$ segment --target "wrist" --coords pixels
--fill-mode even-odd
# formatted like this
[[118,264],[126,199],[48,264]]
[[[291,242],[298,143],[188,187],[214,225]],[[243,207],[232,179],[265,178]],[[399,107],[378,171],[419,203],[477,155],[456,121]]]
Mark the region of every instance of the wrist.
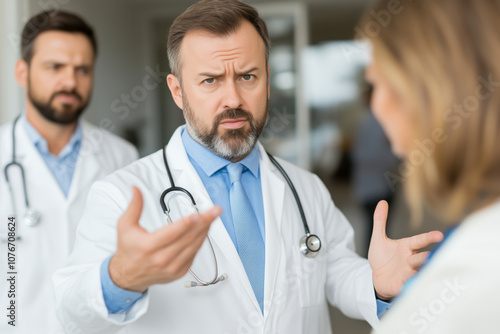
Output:
[[393,297],[390,297],[384,296],[378,293],[374,287],[374,291],[375,293],[376,299],[380,300],[384,302],[390,303],[392,301]]
[[110,278],[114,284],[118,287],[122,289],[136,292],[143,293],[147,290],[148,286],[142,286],[139,284],[135,284],[130,281],[130,276],[123,272],[123,266],[120,264],[119,259],[116,254],[111,257],[108,268]]

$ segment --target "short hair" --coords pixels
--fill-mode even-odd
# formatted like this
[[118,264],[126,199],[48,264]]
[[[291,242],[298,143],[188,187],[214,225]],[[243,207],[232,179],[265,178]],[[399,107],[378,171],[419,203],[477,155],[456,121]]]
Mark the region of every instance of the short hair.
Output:
[[[500,78],[500,63],[497,58],[500,53],[500,6],[499,1],[479,0],[420,0],[405,4],[404,9],[393,15],[387,26],[382,26],[374,13],[389,13],[386,8],[391,8],[390,0],[379,0],[371,12],[367,13],[361,24],[372,44],[374,61],[396,95],[408,108],[402,111],[410,114],[416,139],[406,158],[404,173],[400,174],[405,181],[405,188],[414,220],[419,221],[425,203],[446,222],[455,223],[463,219],[466,214],[477,210],[500,197],[500,91],[494,89],[490,81]],[[369,27],[379,27],[376,34]]]
[[74,33],[80,33],[86,36],[91,43],[95,57],[97,54],[97,41],[92,27],[85,22],[81,17],[72,13],[58,10],[52,10],[48,11],[44,11],[32,17],[24,26],[21,37],[21,58],[29,64],[33,56],[34,51],[33,49],[37,37],[44,32],[49,31],[60,31]]
[[265,48],[265,56],[266,64],[268,64],[270,43],[267,27],[265,23],[254,8],[237,0],[203,0],[191,6],[179,16],[175,20],[170,28],[167,45],[167,50],[169,63],[172,73],[176,76],[180,74],[180,49],[182,41],[185,36],[189,31],[198,30],[206,31],[218,36],[225,36],[237,30],[243,20],[250,22],[255,28],[263,40]]

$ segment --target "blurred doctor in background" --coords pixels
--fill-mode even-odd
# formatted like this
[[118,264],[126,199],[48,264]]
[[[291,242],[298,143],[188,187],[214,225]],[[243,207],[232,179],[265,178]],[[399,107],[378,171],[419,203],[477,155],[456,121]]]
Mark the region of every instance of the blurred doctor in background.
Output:
[[[377,333],[497,333],[500,329],[500,284],[500,96],[500,37],[500,1],[484,0],[422,0],[404,3],[398,9],[390,0],[378,1],[373,11],[392,15],[390,23],[370,38],[373,48],[373,63],[367,71],[367,78],[374,86],[372,105],[375,115],[388,135],[394,152],[405,158],[406,175],[402,175],[414,216],[418,221],[423,205],[429,206],[437,215],[451,226],[444,240],[431,254],[427,262],[416,276],[406,283],[402,294],[384,318]],[[378,24],[374,17],[367,15],[361,26],[366,27]]]
[[90,185],[107,174],[137,159],[137,152],[132,145],[117,137],[81,120],[80,116],[90,101],[97,47],[93,29],[78,16],[62,11],[41,12],[32,18],[24,26],[21,38],[21,57],[16,64],[15,73],[17,81],[26,91],[26,111],[19,110],[20,116],[0,128],[0,164],[3,172],[0,181],[0,233],[2,250],[16,254],[9,257],[4,252],[0,258],[1,275],[10,272],[16,273],[0,279],[0,304],[7,317],[3,313],[0,328],[0,333],[65,333],[55,316],[50,278],[55,269],[61,266],[73,247],[76,224],[80,218]]

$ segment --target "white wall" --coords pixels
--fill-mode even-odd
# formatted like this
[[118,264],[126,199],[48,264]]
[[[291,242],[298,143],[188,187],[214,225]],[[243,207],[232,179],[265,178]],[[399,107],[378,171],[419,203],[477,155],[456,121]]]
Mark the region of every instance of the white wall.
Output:
[[23,1],[13,0],[2,0],[0,3],[0,98],[0,125],[12,119],[23,110],[23,93],[22,89],[18,87],[14,77],[14,66],[19,54],[20,34],[22,27],[21,19],[23,11],[25,7]]

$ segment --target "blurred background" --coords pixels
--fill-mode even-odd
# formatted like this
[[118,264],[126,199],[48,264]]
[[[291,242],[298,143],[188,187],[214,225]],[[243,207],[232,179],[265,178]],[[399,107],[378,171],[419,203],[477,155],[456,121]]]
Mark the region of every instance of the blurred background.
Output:
[[[370,89],[364,81],[363,72],[370,59],[370,48],[366,45],[353,39],[355,31],[359,30],[358,21],[373,1],[369,0],[306,0],[289,2],[285,0],[245,1],[256,8],[267,23],[271,39],[271,92],[269,121],[260,140],[270,152],[318,174],[329,188],[336,204],[345,214],[355,229],[357,252],[366,257],[371,227],[371,215],[378,200],[384,199],[390,202],[388,233],[390,237],[398,238],[429,230],[428,225],[437,223],[427,214],[421,227],[411,229],[402,188],[404,180],[398,178],[400,165],[398,159],[391,154],[389,144],[369,108]],[[30,16],[47,9],[62,9],[80,14],[96,29],[99,47],[92,101],[84,115],[87,120],[127,139],[135,144],[143,156],[160,149],[168,140],[178,126],[184,123],[182,113],[174,104],[165,81],[166,75],[170,72],[166,55],[166,43],[168,30],[174,18],[196,1],[188,0],[0,0],[0,124],[11,120],[23,110],[24,93],[14,81],[14,65],[19,55],[20,33],[24,24]],[[349,319],[331,307],[333,333],[369,333],[371,327],[363,321]]]

